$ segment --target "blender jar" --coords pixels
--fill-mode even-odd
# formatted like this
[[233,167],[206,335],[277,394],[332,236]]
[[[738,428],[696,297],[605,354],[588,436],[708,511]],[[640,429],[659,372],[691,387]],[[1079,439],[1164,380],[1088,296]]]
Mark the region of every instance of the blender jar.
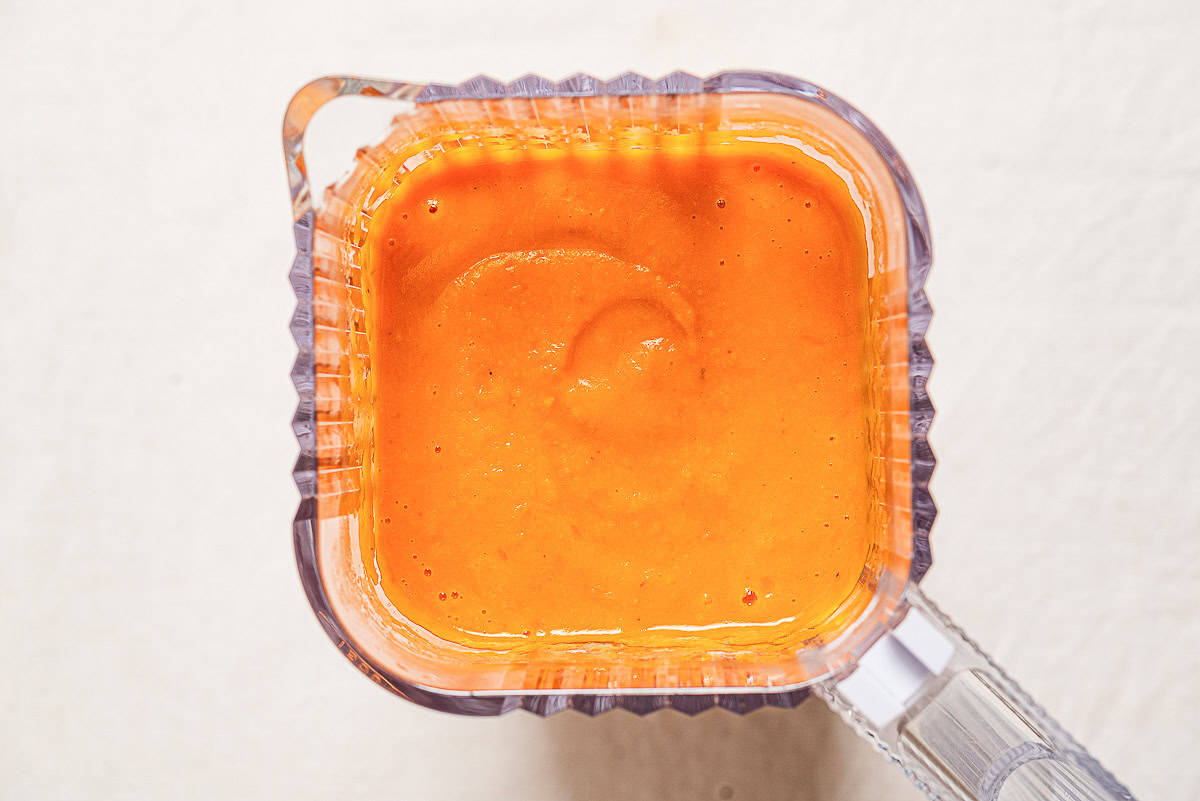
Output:
[[[934,798],[994,799],[1057,798],[1130,799],[1130,794],[924,597],[917,585],[931,564],[928,535],[935,511],[927,486],[935,461],[925,437],[934,412],[924,387],[933,363],[923,340],[931,314],[922,286],[931,261],[928,226],[919,194],[906,167],[885,137],[857,110],[820,87],[777,73],[730,72],[703,79],[679,72],[657,81],[629,73],[607,83],[582,75],[557,83],[530,76],[506,85],[481,77],[455,87],[336,76],[319,79],[302,88],[288,107],[283,130],[297,250],[290,277],[298,300],[291,327],[300,352],[291,373],[301,399],[293,423],[301,451],[294,473],[302,497],[293,530],[298,566],[310,602],[321,624],[346,657],[374,682],[409,700],[450,713],[489,715],[520,707],[545,715],[569,707],[593,714],[618,706],[642,713],[669,706],[691,714],[715,705],[741,713],[762,705],[791,706],[815,691]],[[373,442],[370,304],[365,302],[361,251],[375,211],[414,169],[457,148],[656,148],[684,146],[717,133],[793,148],[823,162],[842,178],[863,215],[868,255],[868,391],[872,398],[870,481],[880,502],[869,510],[877,538],[855,592],[823,632],[785,651],[627,647],[612,643],[488,653],[439,639],[410,621],[373,587],[357,556],[374,535],[372,481]],[[394,103],[398,115],[383,141],[359,150],[352,172],[314,204],[303,155],[304,131],[320,106],[349,94]]]

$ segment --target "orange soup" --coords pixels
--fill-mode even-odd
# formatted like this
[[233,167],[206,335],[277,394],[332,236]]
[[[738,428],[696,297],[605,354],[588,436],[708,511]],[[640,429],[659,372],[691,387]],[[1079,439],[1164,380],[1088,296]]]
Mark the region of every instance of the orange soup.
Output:
[[438,156],[414,169],[375,212],[363,252],[374,403],[373,536],[364,555],[388,600],[401,614],[440,638],[474,648],[509,649],[538,644],[606,641],[639,646],[705,641],[715,646],[804,640],[828,630],[855,600],[877,536],[864,512],[874,504],[868,480],[867,259],[863,217],[842,180],[820,162],[768,144],[731,140],[717,145],[675,150],[512,150],[467,147]]

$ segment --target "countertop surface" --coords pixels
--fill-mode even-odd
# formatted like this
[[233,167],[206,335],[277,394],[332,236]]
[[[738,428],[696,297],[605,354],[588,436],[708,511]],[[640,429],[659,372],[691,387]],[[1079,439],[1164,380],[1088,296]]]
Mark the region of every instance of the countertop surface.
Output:
[[818,702],[739,717],[727,713],[534,717],[524,712],[482,721],[437,714],[385,695],[340,657],[313,620],[295,574],[289,529],[294,509],[290,313],[291,222],[278,132],[286,100],[308,79],[331,72],[456,83],[480,72],[495,76],[695,72],[741,67],[785,71],[824,85],[864,110],[892,139],[917,177],[931,217],[936,260],[928,288],[936,313],[932,327],[936,521],[927,591],[1142,799],[1191,801],[1200,795],[1200,415],[1200,91],[1200,10],[1190,2],[918,4],[612,2],[601,6],[515,3],[302,3],[8,3],[0,15],[0,357],[7,380],[0,396],[0,638],[0,799],[323,799],[327,798],[721,801],[918,799],[919,793]]

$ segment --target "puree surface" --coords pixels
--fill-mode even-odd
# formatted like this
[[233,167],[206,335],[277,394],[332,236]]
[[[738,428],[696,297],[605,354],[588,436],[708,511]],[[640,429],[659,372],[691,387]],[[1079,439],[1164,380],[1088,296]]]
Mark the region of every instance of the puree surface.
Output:
[[778,144],[732,142],[678,150],[458,149],[435,157],[404,177],[373,217],[364,251],[374,410],[373,535],[365,555],[383,593],[403,615],[439,637],[472,647],[505,649],[552,642],[610,641],[643,646],[712,640],[715,646],[791,640],[819,633],[856,594],[876,538],[865,511],[869,505],[866,378],[867,258],[863,219],[844,183],[823,164]]

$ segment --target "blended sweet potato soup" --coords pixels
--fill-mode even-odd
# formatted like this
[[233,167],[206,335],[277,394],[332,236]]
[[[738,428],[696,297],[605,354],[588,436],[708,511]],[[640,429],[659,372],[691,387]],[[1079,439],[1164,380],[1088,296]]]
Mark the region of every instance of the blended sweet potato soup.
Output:
[[373,536],[366,559],[382,592],[403,616],[445,640],[475,648],[508,649],[535,644],[607,641],[642,646],[704,641],[719,646],[808,638],[824,631],[853,598],[878,536],[864,512],[874,503],[868,481],[867,257],[863,218],[842,178],[796,149],[732,140],[716,145],[676,150],[606,150],[463,148],[439,155],[413,170],[374,214],[363,251],[374,407]]

